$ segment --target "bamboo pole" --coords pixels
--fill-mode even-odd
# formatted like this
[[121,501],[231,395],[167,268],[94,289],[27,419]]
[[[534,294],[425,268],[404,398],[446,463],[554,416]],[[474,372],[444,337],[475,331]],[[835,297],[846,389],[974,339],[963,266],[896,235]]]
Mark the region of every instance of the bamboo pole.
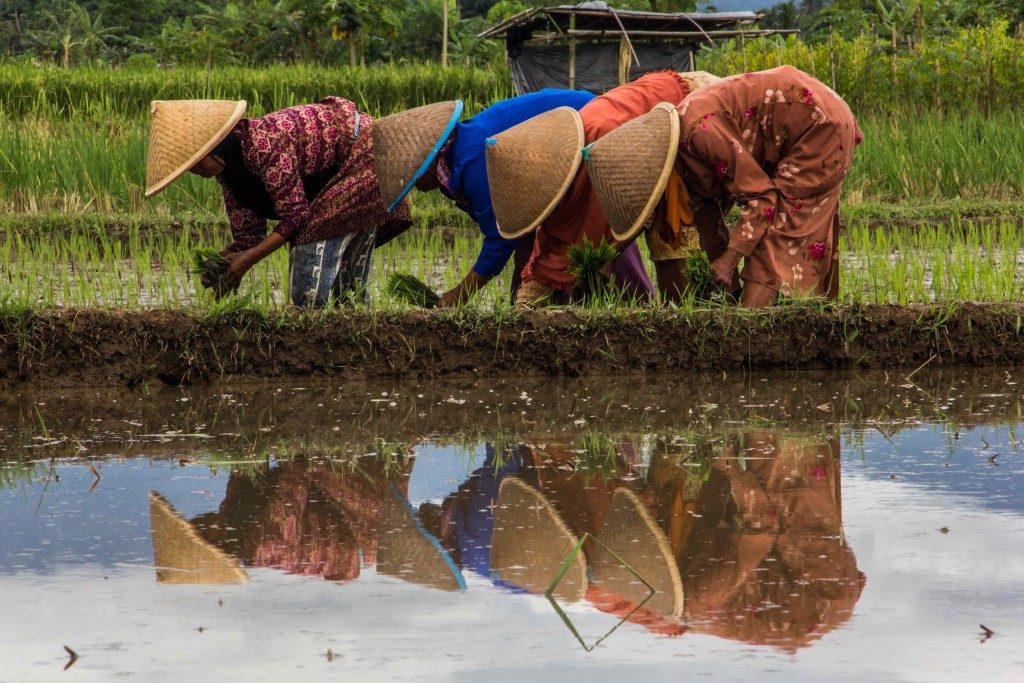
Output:
[[[569,89],[576,89],[576,47],[574,38],[570,36],[568,40],[569,60]],[[570,14],[569,27],[570,32],[575,31],[575,14]]]
[[629,81],[629,75],[631,59],[631,51],[625,35],[620,38],[618,66],[618,84],[623,85]]
[[442,37],[441,60],[442,67],[448,67],[448,37],[449,15],[449,0],[442,0]]

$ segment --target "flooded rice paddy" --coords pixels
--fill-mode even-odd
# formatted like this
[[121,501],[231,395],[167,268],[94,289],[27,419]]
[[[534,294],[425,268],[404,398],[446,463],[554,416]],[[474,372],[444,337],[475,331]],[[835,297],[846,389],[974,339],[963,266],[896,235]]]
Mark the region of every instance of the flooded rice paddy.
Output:
[[1016,370],[921,370],[915,373],[730,375],[604,383],[538,380],[469,383],[51,391],[0,394],[0,680],[321,680],[820,680],[1021,680],[1024,676],[1024,374]]

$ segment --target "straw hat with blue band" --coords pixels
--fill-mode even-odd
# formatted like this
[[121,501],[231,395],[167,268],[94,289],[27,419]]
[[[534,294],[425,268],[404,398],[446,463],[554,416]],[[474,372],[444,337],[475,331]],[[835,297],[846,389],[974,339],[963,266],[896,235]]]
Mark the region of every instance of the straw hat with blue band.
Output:
[[646,227],[666,188],[677,155],[680,132],[679,116],[674,104],[663,102],[646,114],[622,125],[587,147],[585,151],[587,171],[604,214],[608,220],[614,237],[621,241],[627,240]]
[[417,182],[431,167],[461,118],[464,108],[463,100],[455,100],[427,105],[411,109],[376,120],[373,125],[374,161],[378,184],[383,202],[388,205],[388,211],[393,212],[401,201],[407,196]]
[[486,164],[492,203],[499,233],[507,239],[515,239],[527,234],[539,226],[558,205],[575,178],[581,162],[581,149],[585,141],[583,124],[578,112],[570,107],[559,107],[529,119],[487,140],[486,145]]

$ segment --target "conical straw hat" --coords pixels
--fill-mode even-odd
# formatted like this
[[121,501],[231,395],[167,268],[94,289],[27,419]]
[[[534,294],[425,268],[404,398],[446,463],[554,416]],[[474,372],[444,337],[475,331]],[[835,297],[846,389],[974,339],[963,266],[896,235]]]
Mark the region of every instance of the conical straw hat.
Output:
[[[517,478],[509,477],[502,481],[495,512],[490,555],[490,568],[504,581],[537,594],[544,594],[579,541],[546,497]],[[552,594],[556,597],[572,603],[578,601],[585,595],[587,588],[587,572],[584,554],[579,552]]]
[[189,522],[179,515],[165,499],[154,491],[150,491],[150,512],[157,580],[161,583],[176,584],[238,584],[248,582],[249,578],[237,559],[203,539]]
[[594,584],[631,602],[639,604],[647,598],[649,590],[644,580],[656,591],[643,606],[666,617],[679,617],[683,609],[683,590],[680,575],[667,538],[634,492],[620,487],[615,492],[601,533],[596,538],[601,542],[594,544],[591,560],[592,579]]
[[486,161],[491,198],[499,233],[507,239],[515,239],[532,231],[554,210],[573,181],[581,161],[580,151],[584,143],[584,128],[578,112],[570,107],[560,107],[529,119],[487,140]]
[[439,541],[420,524],[411,507],[393,485],[390,495],[385,495],[381,503],[381,519],[380,538],[377,551],[377,572],[413,583],[447,591],[466,590],[466,584],[461,572]]
[[388,212],[394,211],[398,204],[412,189],[416,182],[430,167],[455,128],[463,112],[464,104],[461,99],[422,106],[391,115],[375,121],[372,128],[374,147],[374,162],[378,185],[384,203],[388,205]]
[[206,100],[174,100],[170,101],[152,101],[151,106],[152,115],[147,162],[146,197],[154,196],[193,167],[230,133],[237,122],[243,118],[247,107],[246,101]]
[[678,150],[679,132],[678,114],[674,105],[663,102],[646,114],[622,125],[598,140],[585,151],[587,170],[603,212],[609,222],[614,238],[626,241],[643,228],[660,200],[670,177]]
[[691,92],[703,87],[716,83],[722,80],[720,77],[705,71],[693,71],[689,72],[678,72],[679,76],[688,84]]

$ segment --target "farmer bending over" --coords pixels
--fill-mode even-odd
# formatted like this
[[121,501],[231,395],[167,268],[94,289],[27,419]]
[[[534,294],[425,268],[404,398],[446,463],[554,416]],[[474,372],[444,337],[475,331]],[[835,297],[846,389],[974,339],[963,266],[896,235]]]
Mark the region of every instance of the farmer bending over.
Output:
[[[691,84],[677,72],[662,71],[648,74],[631,83],[620,86],[595,99],[580,110],[575,120],[563,116],[559,121],[547,113],[493,138],[488,148],[488,170],[499,228],[505,236],[516,237],[536,231],[534,250],[522,274],[523,284],[517,297],[517,305],[527,306],[550,301],[553,294],[571,289],[575,281],[568,264],[568,247],[587,241],[596,246],[602,240],[614,241],[607,219],[598,201],[586,170],[580,167],[582,146],[596,141],[630,120],[645,114],[661,102],[679,102],[690,92]],[[634,267],[642,270],[643,264],[638,260]],[[623,252],[619,259],[628,258],[629,252]],[[654,293],[649,283],[646,295]]]
[[[673,194],[696,226],[703,249],[709,254],[716,283],[732,292],[743,280],[742,307],[771,306],[780,295],[812,294],[836,299],[839,289],[839,200],[842,182],[850,167],[855,147],[863,138],[850,108],[837,94],[814,78],[788,65],[774,69],[724,78],[693,93],[675,107],[678,117],[663,110],[652,112],[648,120],[620,130],[597,143],[589,152],[589,171],[617,238],[627,240],[645,228],[657,199],[668,201]],[[738,223],[730,235],[722,218],[735,201],[742,207]],[[636,149],[644,150],[646,166],[656,169],[640,175],[628,175],[637,166]],[[622,178],[629,177],[633,185],[628,193],[622,192]],[[742,258],[743,270],[736,272]]]
[[[257,118],[245,119],[246,101],[190,100],[153,102],[147,171],[147,197],[155,195],[187,171],[220,182],[234,241],[223,251],[229,263],[226,275],[214,285],[218,296],[237,289],[246,271],[284,245],[290,243],[289,291],[292,302],[299,307],[324,307],[334,297],[363,292],[369,274],[373,248],[391,239],[411,225],[407,204],[400,203],[389,213],[382,204],[373,167],[372,117],[358,111],[351,101],[332,96],[318,103],[291,107]],[[267,220],[279,221],[268,236]]]
[[[533,235],[527,235],[516,240],[508,239],[499,234],[487,180],[485,145],[487,139],[539,114],[561,107],[578,110],[595,97],[586,91],[546,89],[495,103],[470,119],[442,129],[425,113],[440,105],[429,105],[390,116],[378,121],[374,128],[378,176],[384,200],[393,204],[403,199],[414,186],[422,191],[439,190],[476,222],[483,236],[483,243],[474,267],[458,285],[442,295],[439,306],[444,307],[465,303],[482,287],[499,274],[514,255],[514,271],[511,286],[513,299],[520,286],[520,273],[533,249]],[[643,290],[646,276],[629,269],[615,274],[623,287]]]

